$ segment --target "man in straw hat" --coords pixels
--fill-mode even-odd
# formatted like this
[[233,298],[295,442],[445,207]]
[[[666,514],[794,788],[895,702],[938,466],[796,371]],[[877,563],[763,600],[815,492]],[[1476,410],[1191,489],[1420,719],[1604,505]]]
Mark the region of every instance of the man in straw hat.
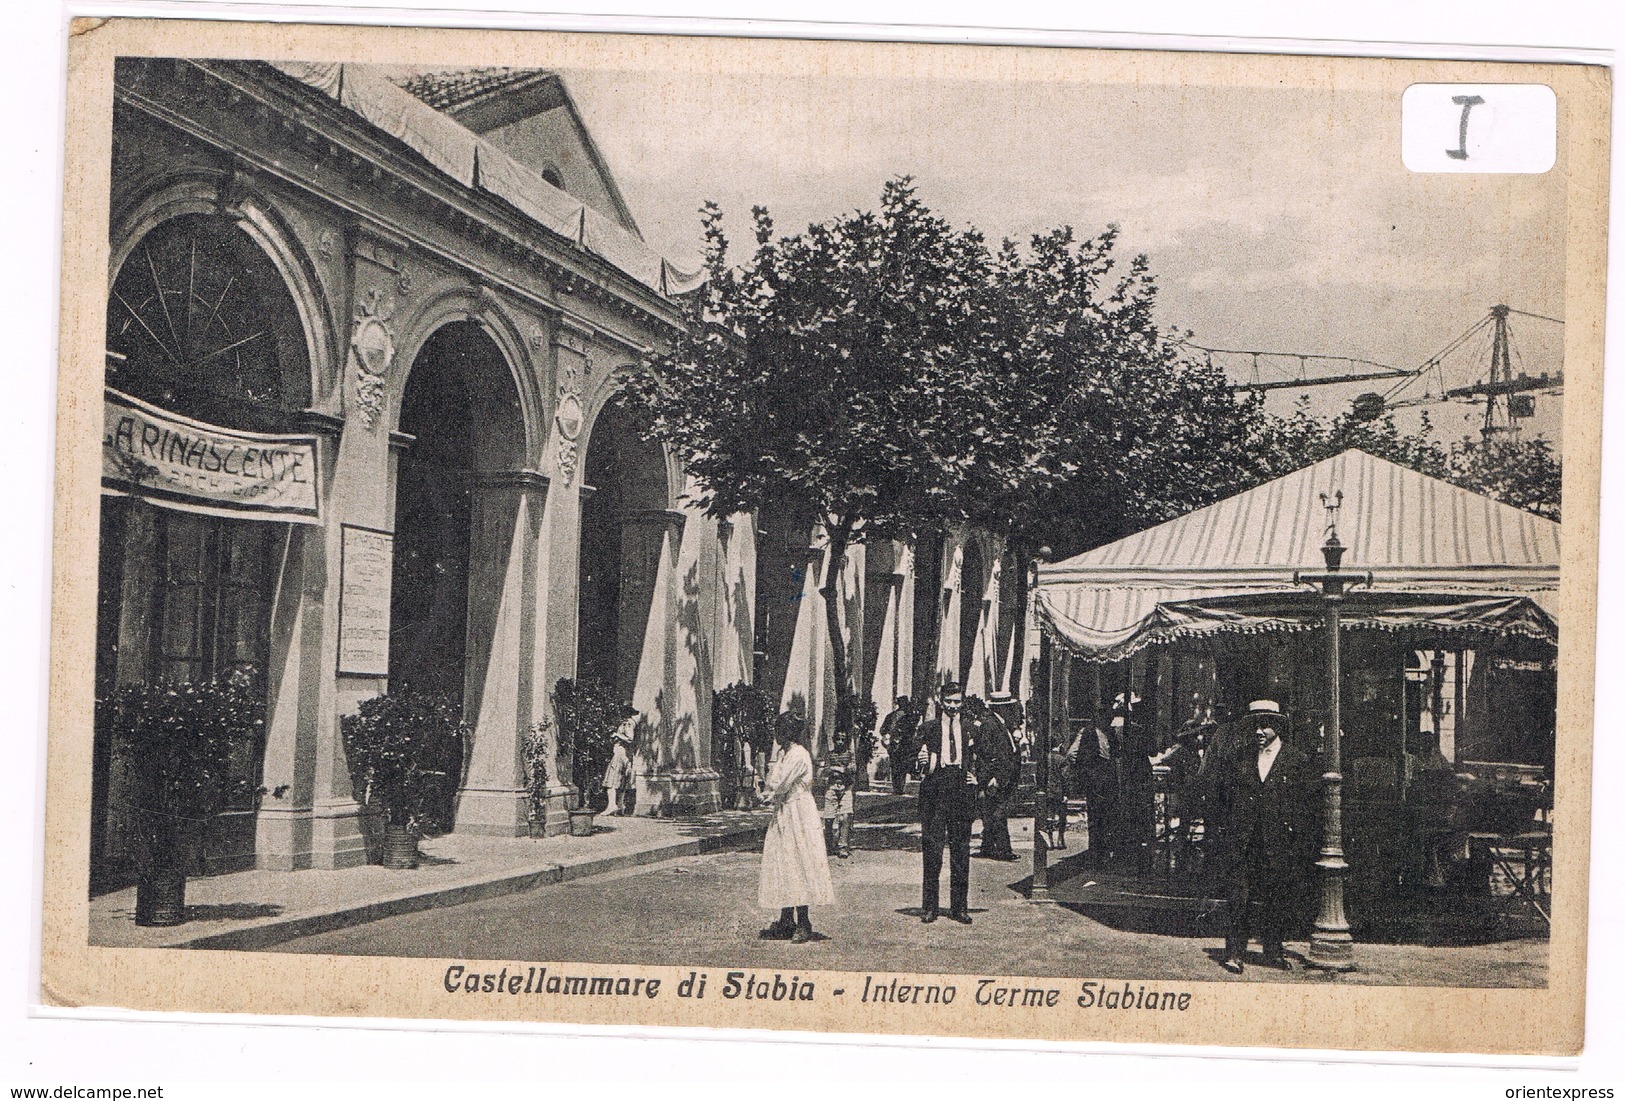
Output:
[[1011,723],[1004,718],[1019,719],[1021,705],[1007,693],[993,693],[986,705],[973,696],[966,701],[966,710],[976,722],[976,741],[982,752],[983,768],[981,792],[982,835],[979,856],[1000,861],[1014,861],[1019,858],[1013,849],[1008,826],[1009,809],[1019,783],[1022,761],[1022,750]]
[[1224,768],[1230,814],[1227,840],[1230,859],[1227,878],[1229,923],[1223,968],[1240,975],[1250,933],[1256,931],[1267,965],[1290,971],[1292,965],[1284,953],[1283,938],[1286,926],[1299,909],[1306,844],[1312,835],[1310,798],[1315,790],[1315,776],[1307,755],[1282,740],[1288,718],[1275,700],[1253,700],[1243,718],[1243,729],[1253,734],[1250,742],[1243,733],[1237,738],[1233,757]]

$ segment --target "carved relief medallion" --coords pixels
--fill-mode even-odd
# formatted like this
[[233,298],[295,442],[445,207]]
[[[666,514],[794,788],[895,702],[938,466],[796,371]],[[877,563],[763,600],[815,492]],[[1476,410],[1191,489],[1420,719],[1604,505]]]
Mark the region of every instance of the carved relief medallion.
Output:
[[579,375],[574,365],[561,361],[558,373],[555,425],[558,433],[557,459],[560,472],[566,484],[573,482],[577,464],[579,435],[584,423],[584,411],[580,399],[580,382]]
[[393,314],[394,304],[387,294],[375,287],[367,291],[357,308],[350,343],[351,357],[355,364],[356,408],[368,430],[376,430],[383,414],[385,381],[395,350],[393,335],[388,324]]

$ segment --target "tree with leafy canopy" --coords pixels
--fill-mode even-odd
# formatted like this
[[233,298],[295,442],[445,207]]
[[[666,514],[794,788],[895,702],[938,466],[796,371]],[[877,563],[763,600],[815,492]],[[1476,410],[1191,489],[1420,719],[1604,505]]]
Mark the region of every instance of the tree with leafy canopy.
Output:
[[1434,439],[1432,423],[1424,413],[1415,432],[1402,431],[1391,414],[1372,419],[1345,412],[1327,418],[1313,414],[1308,397],[1300,397],[1287,417],[1264,417],[1253,449],[1257,457],[1257,479],[1260,484],[1354,448],[1439,479],[1450,478],[1450,449]]
[[1496,485],[1502,465],[1485,450],[1441,447],[1428,432],[1402,433],[1392,419],[1316,418],[1303,403],[1286,419],[1268,416],[1258,395],[1237,399],[1221,371],[1187,357],[1176,339],[1154,324],[1156,285],[1144,255],[1120,263],[1115,226],[1081,242],[1069,227],[1034,236],[1025,250],[1008,241],[992,253],[975,229],[955,230],[921,203],[909,179],[887,183],[878,213],[854,212],[778,238],[766,209],[754,208],[755,253],[735,266],[715,203],[703,208],[708,283],[686,303],[688,323],[669,352],[620,384],[629,405],[683,460],[700,490],[697,503],[712,517],[771,507],[817,521],[827,542],[822,597],[837,697],[836,739],[850,737],[854,691],[841,615],[840,582],[852,544],[968,523],[1002,538],[1015,568],[1017,622],[1024,620],[1028,566],[1046,543],[1062,556],[1099,546],[1353,447],[1500,496],[1541,496],[1556,479],[1536,454],[1528,464],[1533,491]]
[[1253,466],[1248,449],[1256,434],[1260,405],[1256,398],[1237,401],[1221,372],[1188,359],[1172,336],[1158,330],[1153,314],[1157,284],[1144,254],[1123,263],[1116,253],[1118,227],[1112,226],[1082,241],[1069,226],[1033,237],[1026,251],[1004,241],[983,288],[982,333],[971,353],[977,368],[965,398],[978,414],[966,419],[964,478],[951,488],[965,520],[1002,538],[1014,573],[1015,622],[1025,624],[1028,572],[1039,548],[1047,545],[1061,557],[1089,549],[1234,492]]
[[703,208],[708,283],[688,304],[688,324],[670,351],[622,381],[621,391],[651,433],[677,452],[699,490],[695,502],[713,518],[767,507],[813,518],[822,529],[826,553],[821,587],[836,695],[836,736],[850,737],[855,687],[841,617],[841,584],[849,549],[866,539],[903,536],[955,520],[955,500],[947,488],[964,476],[964,394],[977,366],[964,354],[979,325],[978,306],[990,257],[978,233],[953,229],[920,201],[907,178],[886,183],[878,211],[850,213],[779,237],[765,208],[754,208],[755,252],[736,267],[716,204]]
[[1561,521],[1562,470],[1560,453],[1545,436],[1499,438],[1461,440],[1450,448],[1448,481],[1555,521]]
[[1424,414],[1416,431],[1402,431],[1391,415],[1369,420],[1347,412],[1328,417],[1314,415],[1307,398],[1302,398],[1287,417],[1264,417],[1254,445],[1256,485],[1354,448],[1549,519],[1561,519],[1561,459],[1545,436],[1468,438],[1447,444],[1437,439],[1430,419]]

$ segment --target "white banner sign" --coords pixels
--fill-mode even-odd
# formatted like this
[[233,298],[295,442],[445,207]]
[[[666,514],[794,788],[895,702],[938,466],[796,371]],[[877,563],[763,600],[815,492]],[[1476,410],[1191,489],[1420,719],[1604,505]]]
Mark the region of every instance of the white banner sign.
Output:
[[252,433],[205,424],[167,411],[109,388],[105,395],[102,491],[138,497],[159,505],[206,514],[300,523],[320,523],[317,442],[314,436]]

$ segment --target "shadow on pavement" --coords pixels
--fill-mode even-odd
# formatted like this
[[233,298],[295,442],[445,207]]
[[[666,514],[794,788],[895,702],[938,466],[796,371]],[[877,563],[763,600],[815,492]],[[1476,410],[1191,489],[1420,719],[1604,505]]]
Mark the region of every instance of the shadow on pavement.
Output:
[[867,822],[855,824],[853,832],[853,850],[878,852],[883,851],[920,851],[921,841],[917,830],[911,830],[912,822],[882,823]]
[[[923,908],[918,906],[897,908],[893,912],[897,914],[913,918],[917,920],[923,916],[924,912]],[[968,907],[967,912],[972,915],[987,913],[987,907]],[[954,924],[947,916],[948,910],[939,910],[939,921]]]
[[224,903],[220,904],[209,904],[185,905],[185,914],[187,922],[232,921],[249,920],[279,916],[285,911],[283,906],[272,904],[242,903]]
[[[1086,851],[1053,864],[1049,870],[1050,895],[1063,908],[1117,931],[1199,939],[1223,938],[1228,925],[1228,908],[1221,888],[1200,879],[1155,874],[1135,875],[1096,869]],[[1448,892],[1418,891],[1385,898],[1378,913],[1373,902],[1363,915],[1359,898],[1348,900],[1349,917],[1356,940],[1366,943],[1428,947],[1471,947],[1524,939],[1545,939],[1549,934],[1540,919],[1520,912],[1511,899],[1501,896],[1472,897]],[[1288,939],[1305,939],[1311,930],[1318,889],[1313,883],[1306,885],[1302,916],[1288,928]],[[1013,892],[1030,896],[1031,876],[1010,885]]]
[[417,854],[416,860],[419,866],[434,866],[457,865],[463,862],[453,857],[442,856],[426,853],[420,850]]

